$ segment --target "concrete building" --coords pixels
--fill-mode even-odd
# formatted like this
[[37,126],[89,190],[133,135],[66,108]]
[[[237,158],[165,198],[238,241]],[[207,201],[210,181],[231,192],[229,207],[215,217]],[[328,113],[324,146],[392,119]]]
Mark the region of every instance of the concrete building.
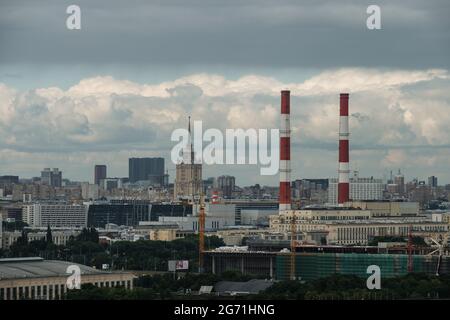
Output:
[[399,168],[397,176],[396,174],[394,178],[394,183],[397,187],[396,193],[400,196],[404,196],[405,194],[406,189],[405,186],[405,179]]
[[49,225],[52,227],[87,227],[87,207],[83,205],[55,204],[36,203],[34,204],[24,205],[23,210],[23,219],[30,227],[45,227]]
[[157,157],[159,158],[129,158],[129,179],[130,183],[135,183],[139,181],[151,181],[153,184],[162,186],[164,183],[164,177],[165,173],[164,164],[164,158]]
[[[350,201],[361,200],[382,200],[383,198],[384,185],[382,179],[366,178],[360,178],[356,173],[350,180]],[[338,180],[334,178],[329,179],[328,200],[329,204],[337,204],[338,190]]]
[[292,221],[295,225],[295,231],[300,232],[320,231],[327,233],[326,240],[326,244],[351,245],[367,245],[371,238],[379,236],[407,236],[411,226],[413,235],[424,237],[426,239],[430,237],[436,237],[440,235],[445,235],[449,230],[449,225],[445,223],[428,221],[423,219],[392,218],[390,219],[372,219],[370,210],[364,210],[344,208],[335,209],[321,210],[294,210],[288,211],[284,214],[276,215],[270,217],[270,228],[273,232],[284,233],[288,233],[292,231]]
[[81,274],[81,285],[89,283],[99,287],[113,287],[120,286],[130,290],[133,289],[133,280],[135,277],[132,273],[113,271],[115,272],[108,272],[99,270],[71,262],[46,260],[37,257],[21,258],[0,259],[0,300],[60,300],[68,290],[67,285],[68,277],[72,274],[67,272],[69,266],[74,266],[80,268]]
[[[236,206],[233,204],[217,204],[205,203],[205,230],[208,231],[221,229],[225,227],[236,225]],[[176,216],[168,215],[159,215],[158,221],[166,223],[174,223],[178,224],[180,230],[185,230],[198,231],[198,217],[200,210],[200,206],[196,204],[193,204],[191,214],[185,215],[185,214]]]
[[193,234],[193,231],[185,230],[180,230],[178,224],[174,223],[169,223],[155,222],[140,222],[138,227],[137,225],[133,231],[138,235],[143,235],[146,239],[150,240],[159,241],[171,241],[182,238],[186,237],[188,235]]
[[437,188],[438,186],[438,178],[435,176],[432,176],[428,177],[428,186],[432,188]]
[[[80,234],[80,230],[52,230],[52,240],[54,244],[59,245],[65,245],[69,241],[71,237],[75,237]],[[18,238],[22,236],[22,231],[15,231],[11,232],[5,231],[1,236],[1,241],[3,249],[7,249],[14,243],[18,240]],[[43,231],[32,230],[27,232],[28,242],[32,241],[45,239],[47,232]]]
[[[199,230],[199,220],[197,216],[176,217],[162,216],[158,220],[163,223],[172,223],[178,225],[179,230],[187,231],[191,231],[198,232]],[[234,221],[223,217],[213,217],[205,216],[205,231],[214,231],[226,227],[234,225]]]
[[147,200],[125,200],[97,201],[85,202],[85,205],[88,206],[88,227],[104,228],[108,224],[112,223],[121,226],[136,226],[143,221],[152,221],[157,222],[160,216],[176,216],[180,217],[192,215],[192,205],[186,204],[165,204],[157,203],[155,204]]
[[231,198],[233,194],[235,187],[235,176],[224,175],[222,176],[217,177],[216,182],[216,189],[219,190],[224,198]]
[[230,227],[225,229],[219,230],[212,234],[215,235],[222,239],[227,246],[240,246],[244,245],[243,240],[246,239],[263,239],[270,235],[270,230],[266,229],[247,227]]
[[276,214],[279,211],[275,209],[242,209],[241,212],[241,225],[264,226],[268,226],[269,224],[269,216]]
[[8,220],[14,221],[19,222],[17,221],[22,221],[22,206],[18,204],[10,204],[8,205],[0,208],[0,213],[3,217],[5,221]]
[[1,211],[0,213],[0,249],[4,248],[3,247],[2,241],[3,237],[3,217]]
[[363,210],[369,210],[371,213],[371,217],[413,217],[419,215],[419,202],[389,201],[353,201],[345,204],[346,208],[347,207],[359,208]]
[[202,165],[200,164],[181,163],[176,165],[176,177],[174,185],[174,199],[180,199],[184,198],[191,199],[192,196],[197,197],[201,194],[202,188]]
[[123,187],[123,183],[122,178],[104,178],[106,179],[101,179],[99,182],[99,187],[103,190],[110,191],[114,189],[121,188]]
[[44,169],[41,173],[41,183],[45,185],[48,185],[54,187],[61,187],[62,185],[62,172],[57,168],[53,168],[53,171],[49,168],[44,168]]
[[107,177],[107,166],[105,165],[95,165],[94,172],[94,184],[99,185],[101,179],[106,179]]
[[445,223],[450,224],[450,212],[433,212],[431,213],[432,221],[435,222],[441,222]]
[[81,186],[81,191],[83,200],[94,200],[98,199],[100,195],[99,190],[100,192],[99,185],[100,182],[99,182],[95,184],[83,183]]
[[274,200],[261,200],[257,199],[253,200],[245,199],[225,199],[221,201],[221,204],[232,205],[234,206],[235,214],[235,224],[240,226],[241,222],[242,210],[279,210],[279,206],[278,201]]
[[176,175],[174,185],[174,199],[189,199],[193,200],[192,197],[199,197],[202,192],[202,164],[197,162],[195,159],[195,155],[193,148],[190,125],[190,116],[188,128],[189,136],[189,140],[186,146],[183,151],[183,157],[182,162],[176,165]]

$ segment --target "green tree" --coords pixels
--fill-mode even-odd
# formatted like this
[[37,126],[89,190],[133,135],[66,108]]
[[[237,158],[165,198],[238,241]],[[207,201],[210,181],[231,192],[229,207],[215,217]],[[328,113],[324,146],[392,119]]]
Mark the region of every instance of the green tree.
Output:
[[50,225],[48,225],[46,235],[46,240],[47,244],[49,244],[53,243],[52,231],[51,230]]

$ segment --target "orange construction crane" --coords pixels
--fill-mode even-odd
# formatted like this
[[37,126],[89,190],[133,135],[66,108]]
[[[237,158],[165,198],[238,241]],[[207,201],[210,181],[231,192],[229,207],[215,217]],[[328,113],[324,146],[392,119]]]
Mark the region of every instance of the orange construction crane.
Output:
[[203,273],[203,256],[205,248],[205,240],[204,236],[205,228],[205,210],[204,205],[203,198],[201,195],[200,199],[200,203],[199,224],[199,273]]
[[295,216],[294,212],[292,212],[291,221],[291,243],[290,264],[290,279],[295,281],[296,277],[296,254],[297,240],[296,242],[297,233],[295,221]]
[[413,257],[412,255],[413,251],[412,232],[412,225],[409,226],[408,241],[408,248],[407,246],[408,254],[408,273],[412,273],[413,271]]

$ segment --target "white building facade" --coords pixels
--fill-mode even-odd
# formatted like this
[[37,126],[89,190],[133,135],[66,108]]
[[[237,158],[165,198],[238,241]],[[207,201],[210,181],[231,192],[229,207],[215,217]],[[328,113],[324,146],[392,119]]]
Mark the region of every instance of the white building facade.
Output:
[[45,226],[56,227],[81,228],[87,226],[87,206],[83,205],[55,204],[45,204],[37,203],[35,204],[25,205],[23,208],[23,221],[27,223],[31,227],[47,227]]
[[[350,178],[350,200],[356,201],[359,200],[382,200],[383,198],[384,184],[382,179],[368,178],[360,178],[357,176]],[[328,203],[333,204],[337,204],[338,188],[338,180],[334,178],[329,179],[328,194]]]

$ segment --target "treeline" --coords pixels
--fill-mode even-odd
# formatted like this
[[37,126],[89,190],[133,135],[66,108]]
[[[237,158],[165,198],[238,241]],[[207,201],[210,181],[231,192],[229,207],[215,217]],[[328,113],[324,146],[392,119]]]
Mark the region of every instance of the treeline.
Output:
[[[379,242],[408,242],[408,237],[387,236],[376,236],[369,240],[368,245],[371,246],[377,246]],[[417,236],[412,236],[411,241],[413,246],[427,246],[426,242],[425,242],[423,237]]]
[[127,290],[122,287],[108,288],[100,288],[90,284],[82,285],[81,290],[72,290],[68,292],[65,298],[71,300],[130,300],[181,299],[184,297],[197,297],[198,299],[205,298],[211,299],[215,297],[210,295],[202,296],[192,296],[189,292],[198,291],[201,286],[211,286],[220,281],[247,281],[256,277],[252,275],[242,275],[238,272],[229,271],[220,275],[208,274],[197,274],[187,273],[182,276],[177,276],[174,278],[173,274],[164,274],[148,276],[142,276],[135,280],[135,286],[133,290]]
[[[406,276],[383,280],[381,290],[370,290],[366,288],[366,280],[352,275],[335,275],[307,282],[293,281],[285,281],[275,282],[271,287],[256,295],[239,296],[240,300],[266,299],[272,300],[382,300],[417,299],[450,299],[450,276],[431,276],[423,274],[410,274]],[[103,300],[116,299],[120,300],[173,299],[219,299],[214,293],[210,295],[192,295],[193,292],[198,291],[201,286],[213,286],[219,281],[247,281],[256,277],[252,276],[243,276],[235,272],[228,272],[221,275],[203,274],[187,274],[183,277],[174,279],[171,274],[158,275],[141,277],[136,280],[134,290],[127,290],[123,288],[98,288],[92,285],[83,285],[81,290],[73,290],[68,292],[66,299],[83,300],[87,299],[94,300]]]
[[353,275],[335,275],[304,283],[297,281],[288,281],[278,282],[263,292],[253,297],[259,299],[285,299],[308,300],[387,300],[410,299],[446,299],[450,298],[450,275],[438,276],[417,273],[413,273],[401,277],[391,278],[382,280],[380,290],[369,290],[366,286],[366,280]]
[[[50,228],[47,232],[47,236],[40,240],[29,241],[27,232],[23,230],[22,235],[9,249],[0,251],[0,257],[23,257],[38,256],[50,260],[63,260],[101,268],[103,264],[108,264],[112,269],[127,270],[143,270],[168,271],[168,260],[189,260],[190,270],[198,270],[198,236],[194,235],[168,242],[162,241],[139,240],[135,242],[127,241],[115,241],[112,245],[100,244],[98,233],[95,228],[85,229],[77,237],[73,237],[64,245],[56,245],[53,241]],[[222,239],[215,236],[205,237],[205,249],[211,249],[225,245]]]

